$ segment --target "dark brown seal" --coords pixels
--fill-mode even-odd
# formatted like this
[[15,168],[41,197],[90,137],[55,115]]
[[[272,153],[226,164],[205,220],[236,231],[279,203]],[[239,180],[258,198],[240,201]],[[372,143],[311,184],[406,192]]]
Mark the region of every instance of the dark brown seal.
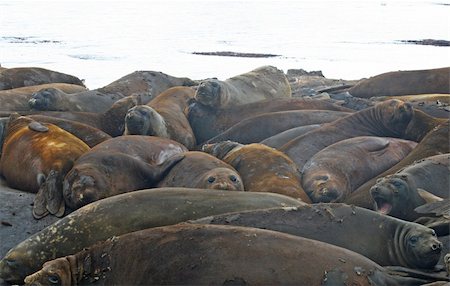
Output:
[[84,83],[78,78],[74,76],[46,69],[34,67],[23,67],[21,68],[12,68],[6,69],[0,72],[0,90],[11,89],[20,87],[37,85],[49,83],[66,83],[79,85],[84,87]]
[[252,71],[229,78],[224,81],[216,79],[209,79],[201,81],[196,91],[195,98],[199,103],[216,109],[220,109],[244,104],[263,100],[276,98],[291,97],[291,89],[288,81],[283,71],[271,66],[262,66]]
[[173,166],[185,156],[174,156],[186,150],[184,146],[172,140],[150,136],[131,135],[116,137],[99,144],[78,158],[72,168],[64,178],[63,187],[63,196],[68,207],[74,210],[94,201],[126,192],[154,187],[170,170]]
[[244,186],[241,178],[238,172],[233,167],[219,159],[207,153],[196,151],[192,151],[183,153],[184,157],[180,162],[176,164],[158,184],[158,187],[182,187],[204,189],[211,189],[235,191],[244,191]]
[[8,124],[0,161],[0,172],[5,178],[10,187],[30,192],[37,193],[34,203],[33,214],[34,218],[40,218],[50,213],[59,216],[63,215],[65,209],[62,194],[62,181],[64,177],[73,165],[75,160],[90,149],[85,143],[73,135],[52,124],[40,123],[29,118],[12,115]]
[[319,124],[330,122],[351,114],[347,112],[323,110],[298,110],[296,111],[284,111],[267,113],[244,119],[240,122],[234,125],[225,131],[205,142],[206,143],[215,143],[228,140],[235,141],[244,144],[257,143],[265,139],[288,129],[304,125]]
[[174,140],[184,145],[191,150],[196,146],[196,140],[193,132],[185,113],[190,101],[193,99],[195,93],[194,89],[187,87],[174,87],[168,89],[162,93],[145,105],[139,105],[129,110],[126,115],[125,120],[125,130],[124,134],[129,135],[144,135],[157,136]]
[[193,223],[221,224],[260,228],[282,232],[328,243],[354,251],[384,266],[396,265],[413,268],[433,268],[439,261],[442,245],[438,240],[434,231],[420,224],[408,222],[374,212],[366,209],[339,203],[322,203],[290,208],[277,208],[239,212],[217,215],[193,221]]
[[436,93],[449,94],[450,90],[449,81],[450,83],[450,67],[445,67],[445,68],[422,70],[399,71],[384,73],[362,81],[357,84],[348,90],[351,95],[358,97],[389,96],[424,94]]
[[347,196],[368,180],[388,169],[408,155],[417,144],[416,142],[395,138],[368,136],[360,136],[340,141],[329,146],[321,150],[308,160],[302,170],[302,185],[305,191],[314,203],[321,202],[343,202]]
[[[180,224],[135,232],[112,238],[92,246],[78,253],[47,262],[40,271],[25,278],[26,285],[51,285],[55,282],[65,285],[121,285],[125,284],[138,285],[321,285],[409,285],[424,283],[421,279],[404,277],[392,274],[376,263],[359,254],[330,244],[273,231],[235,226]],[[304,267],[310,264],[314,267]]]
[[410,105],[398,100],[389,100],[378,104],[373,107],[362,110],[342,118],[326,124],[319,128],[294,139],[281,147],[280,150],[288,155],[298,166],[300,170],[311,157],[319,151],[332,144],[345,139],[360,136],[373,136],[402,138],[408,125],[412,119],[414,112]]
[[105,240],[110,237],[148,228],[173,224],[212,215],[238,211],[260,209],[285,206],[299,206],[304,204],[298,200],[276,194],[264,193],[234,192],[215,190],[216,191],[198,189],[178,188],[162,188],[160,189],[151,189],[122,194],[94,202],[69,214],[54,224],[31,236],[10,250],[0,262],[0,278],[10,282],[20,283],[28,275],[40,269],[45,261],[75,253],[99,241]]
[[244,145],[234,142],[226,141],[214,144],[204,145],[202,150],[213,155],[234,167],[242,177],[245,191],[252,192],[264,192],[277,193],[299,199],[307,203],[311,202],[309,198],[301,187],[301,180],[299,171],[293,161],[281,152],[261,144],[254,144]]
[[201,143],[221,133],[237,123],[247,118],[265,113],[272,112],[292,110],[303,110],[307,109],[316,110],[332,110],[337,111],[352,112],[351,109],[345,108],[327,101],[299,98],[279,98],[256,102],[230,108],[220,109],[214,109],[195,102],[189,106],[188,119],[194,132],[197,142]]
[[321,124],[313,124],[311,125],[300,126],[298,127],[292,128],[274,135],[263,140],[260,143],[268,146],[274,148],[278,149],[279,148],[291,140],[304,134],[308,132],[318,128],[322,126]]
[[405,220],[413,221],[422,215],[415,212],[415,208],[422,205],[437,200],[435,199],[449,198],[450,174],[450,154],[443,154],[429,157],[414,163],[391,175],[378,179],[375,185],[371,187],[370,192],[375,203],[373,208],[378,212],[396,217]]

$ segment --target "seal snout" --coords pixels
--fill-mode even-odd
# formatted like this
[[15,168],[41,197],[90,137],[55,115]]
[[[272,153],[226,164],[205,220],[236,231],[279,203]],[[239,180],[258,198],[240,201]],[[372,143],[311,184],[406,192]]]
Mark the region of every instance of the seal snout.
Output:
[[374,210],[380,213],[388,215],[392,210],[393,207],[391,202],[390,201],[391,199],[389,195],[389,191],[382,187],[378,185],[375,185],[370,189],[370,193],[374,201]]

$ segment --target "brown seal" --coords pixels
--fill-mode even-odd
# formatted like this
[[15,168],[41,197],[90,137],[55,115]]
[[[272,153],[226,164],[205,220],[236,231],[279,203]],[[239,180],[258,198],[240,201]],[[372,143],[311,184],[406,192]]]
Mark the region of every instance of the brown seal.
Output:
[[326,124],[319,128],[294,139],[281,147],[280,150],[288,155],[298,166],[300,171],[307,161],[315,154],[326,147],[341,140],[359,136],[373,136],[402,138],[408,125],[412,119],[414,112],[410,105],[398,100],[390,100],[379,103],[373,107],[362,110],[342,118]]
[[313,124],[311,125],[300,126],[298,127],[292,128],[274,135],[263,140],[260,143],[268,146],[274,148],[278,149],[279,148],[291,140],[304,134],[308,132],[318,128],[322,126],[321,124]]
[[368,180],[388,169],[397,163],[410,153],[417,144],[416,142],[401,139],[370,136],[361,136],[340,141],[329,146],[321,150],[308,160],[302,170],[302,185],[305,191],[314,203],[323,202],[343,202],[347,196]]
[[424,280],[392,274],[373,261],[357,253],[330,244],[273,231],[235,226],[180,224],[144,230],[112,238],[94,245],[78,253],[47,262],[40,271],[25,278],[26,285],[86,285],[256,285],[405,285],[422,284]]
[[204,142],[213,137],[223,132],[237,123],[247,118],[259,115],[264,113],[293,110],[325,110],[351,112],[354,110],[345,108],[327,101],[301,98],[279,98],[275,99],[271,99],[223,109],[214,109],[195,102],[189,106],[188,117],[191,126],[194,132],[197,142]]
[[0,262],[0,278],[13,283],[21,283],[26,276],[40,269],[45,261],[75,253],[99,241],[105,240],[111,237],[135,231],[154,227],[174,224],[211,215],[247,210],[261,209],[285,206],[290,207],[303,205],[301,201],[277,194],[265,193],[233,192],[217,190],[213,191],[209,190],[182,188],[157,188],[132,192],[118,195],[94,202],[75,211],[60,219],[60,221],[27,238],[9,251]]
[[75,160],[81,155],[91,149],[85,143],[73,135],[52,124],[42,124],[29,118],[12,115],[8,124],[0,161],[0,172],[5,178],[10,187],[30,192],[37,193],[34,203],[33,214],[34,218],[40,218],[50,213],[61,217],[65,211],[62,194],[62,181],[64,177],[73,165]]
[[295,111],[284,111],[267,113],[244,119],[240,122],[234,125],[225,131],[205,142],[206,143],[215,143],[228,140],[235,141],[244,144],[257,143],[269,137],[289,129],[292,128],[304,125],[319,124],[330,122],[351,114],[347,112],[323,110],[297,110]]
[[381,213],[390,215],[405,220],[413,221],[422,215],[414,211],[417,207],[436,199],[449,198],[449,193],[448,186],[450,186],[450,154],[445,154],[432,156],[416,162],[391,175],[378,179],[375,185],[371,187],[370,192],[374,202],[374,209]]
[[50,70],[41,68],[33,67],[24,67],[20,68],[11,68],[1,71],[0,76],[0,90],[11,89],[20,87],[37,85],[49,83],[66,83],[79,85],[84,87],[84,83],[78,78],[74,76]]
[[448,67],[435,69],[400,71],[384,73],[362,81],[349,89],[348,92],[352,95],[358,97],[389,96],[409,95],[420,94],[428,94],[433,93],[450,94],[450,88],[449,84],[450,80],[450,67]]
[[216,79],[209,79],[201,81],[196,91],[195,98],[199,103],[216,109],[220,109],[268,99],[291,97],[291,89],[288,81],[283,71],[271,66],[262,66],[252,71],[229,78],[224,81]]
[[94,201],[122,193],[154,187],[178,161],[182,160],[183,156],[174,156],[187,150],[184,146],[172,140],[150,136],[129,135],[116,137],[99,144],[78,158],[72,168],[64,178],[63,187],[63,193],[66,204],[72,210],[76,209]]
[[191,87],[174,87],[168,89],[149,102],[147,105],[139,105],[130,109],[127,113],[125,119],[125,130],[124,134],[129,135],[144,135],[157,136],[174,140],[184,145],[191,151],[196,146],[196,142],[194,134],[185,113],[190,101],[193,99],[195,92]]
[[[448,119],[445,123],[431,129],[431,130],[420,142],[405,158],[395,165],[362,185],[346,199],[346,203],[352,204],[371,209],[374,207],[374,202],[370,194],[370,188],[375,184],[377,179],[394,173],[418,160],[428,157],[441,154],[450,153],[450,148],[449,137],[450,135],[449,122]],[[420,131],[420,128],[416,128]],[[419,132],[420,135],[423,132]]]
[[46,84],[31,86],[17,88],[4,90],[0,90],[0,111],[29,111],[30,109],[28,102],[32,95],[34,93],[42,89],[53,87],[53,88],[57,88],[67,93],[75,93],[82,92],[87,90],[85,87],[78,85],[63,83],[53,83],[49,84]]
[[233,167],[211,155],[203,152],[195,151],[183,153],[184,157],[180,162],[176,164],[158,184],[158,187],[182,187],[204,189],[211,189],[235,191],[244,191],[244,186],[241,178],[238,172]]
[[204,145],[202,150],[211,154],[229,164],[237,170],[243,181],[245,191],[252,192],[264,192],[277,193],[299,199],[307,203],[311,202],[309,198],[301,187],[301,180],[299,171],[294,162],[283,153],[274,149],[261,144],[254,144],[244,145],[234,142],[226,141],[214,144]]

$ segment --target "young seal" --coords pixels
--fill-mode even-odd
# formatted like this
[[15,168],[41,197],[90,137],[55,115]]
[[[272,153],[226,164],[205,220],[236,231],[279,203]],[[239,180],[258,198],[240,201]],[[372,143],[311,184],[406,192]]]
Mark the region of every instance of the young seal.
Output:
[[205,142],[206,144],[215,143],[228,140],[235,141],[244,144],[257,143],[269,137],[289,129],[303,125],[320,124],[334,121],[335,120],[351,114],[347,112],[323,110],[297,110],[295,111],[284,111],[267,113],[244,119],[240,122],[234,125],[225,131]]
[[6,134],[0,160],[0,172],[4,177],[10,187],[30,192],[37,193],[34,201],[33,212],[33,216],[38,219],[43,217],[50,213],[60,217],[64,214],[65,207],[62,195],[62,182],[64,177],[73,165],[75,160],[91,148],[75,136],[52,124],[40,123],[29,118],[16,115],[12,115],[7,126]]
[[144,135],[157,136],[174,140],[184,145],[190,150],[194,149],[196,145],[196,141],[195,137],[185,113],[190,101],[193,99],[195,93],[194,89],[187,87],[173,87],[165,91],[152,100],[146,105],[139,105],[129,110],[126,115],[125,120],[125,135]]
[[402,138],[406,128],[413,117],[414,111],[410,105],[398,100],[389,100],[378,104],[373,107],[362,110],[342,118],[326,124],[319,128],[294,139],[281,147],[280,150],[288,155],[298,166],[300,170],[311,157],[319,151],[332,144],[345,139],[360,136],[373,136]]
[[209,79],[201,81],[196,91],[195,98],[199,103],[216,109],[220,109],[244,104],[269,99],[276,98],[291,97],[291,89],[288,81],[283,71],[271,66],[263,66],[249,72],[229,78],[225,81],[221,81],[216,79]]
[[375,185],[371,187],[370,192],[375,203],[373,208],[378,212],[396,217],[404,220],[413,221],[422,215],[415,212],[414,209],[426,203],[432,202],[437,198],[449,198],[450,174],[450,154],[437,155],[418,161],[391,175],[378,179]]
[[244,191],[244,186],[241,178],[238,172],[233,167],[211,155],[203,152],[195,151],[192,151],[183,153],[184,157],[180,162],[176,164],[158,184],[158,187],[182,187],[204,189],[210,189],[236,191]]
[[305,191],[314,203],[323,202],[343,202],[347,196],[359,187],[363,183],[393,166],[409,154],[417,144],[416,142],[396,138],[392,138],[369,136],[361,136],[340,141],[329,146],[321,150],[308,160],[302,170],[302,185]]
[[405,221],[380,214],[370,210],[339,203],[321,203],[292,208],[277,208],[229,213],[207,217],[192,221],[194,223],[221,224],[260,228],[282,232],[332,244],[354,251],[384,266],[395,265],[412,268],[432,268],[439,262],[442,245],[433,230],[422,225]]
[[301,126],[293,128],[292,128],[274,135],[263,140],[260,143],[276,149],[278,149],[285,144],[291,140],[304,134],[308,132],[318,128],[322,126],[322,124],[314,124],[310,125]]
[[30,86],[43,84],[50,83],[66,83],[79,85],[84,87],[84,83],[78,78],[74,76],[50,70],[41,68],[33,67],[24,67],[22,68],[11,68],[1,71],[0,76],[0,90],[12,89],[26,86]]
[[264,113],[293,110],[303,110],[307,109],[316,110],[324,110],[352,112],[352,109],[345,108],[327,101],[301,98],[275,98],[246,104],[223,109],[216,109],[194,102],[188,107],[188,119],[193,130],[198,143],[203,142],[221,133],[237,123],[247,118],[259,115]]
[[400,71],[384,73],[362,81],[349,89],[348,92],[352,95],[358,97],[389,96],[424,94],[437,93],[446,94],[450,94],[450,88],[449,84],[450,80],[450,67],[436,69],[420,70]]
[[135,135],[114,138],[99,144],[78,158],[71,169],[64,178],[63,185],[63,194],[66,205],[73,210],[97,200],[122,193],[154,187],[184,156],[174,156],[186,150],[184,146],[172,140],[156,137]]
[[261,144],[256,144],[243,145],[236,142],[225,141],[220,143],[204,145],[202,150],[213,155],[234,167],[242,177],[245,191],[250,192],[264,192],[277,193],[299,199],[307,203],[311,202],[301,186],[299,170],[293,161],[281,152]]
[[303,204],[301,201],[276,194],[220,191],[180,188],[162,188],[137,191],[123,194],[104,199],[90,204],[71,213],[61,219],[54,224],[31,236],[10,250],[0,262],[0,278],[12,283],[21,283],[25,277],[40,269],[43,263],[56,258],[75,253],[99,241],[115,236],[135,231],[153,227],[168,225],[212,215],[238,211],[287,206],[299,206]]

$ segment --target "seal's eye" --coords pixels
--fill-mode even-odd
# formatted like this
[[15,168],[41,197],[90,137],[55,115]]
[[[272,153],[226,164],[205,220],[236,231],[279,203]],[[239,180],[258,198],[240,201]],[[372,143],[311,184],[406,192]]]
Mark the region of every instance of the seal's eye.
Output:
[[215,178],[211,176],[210,177],[209,176],[207,180],[209,183],[213,183],[215,180]]
[[60,284],[60,280],[58,276],[56,275],[49,275],[48,280],[51,284]]
[[417,243],[418,239],[418,237],[417,236],[413,236],[409,238],[410,243],[414,245]]
[[436,234],[434,230],[431,230],[431,235],[435,237],[436,237]]
[[397,180],[395,181],[393,181],[392,184],[396,187],[400,187],[404,184],[403,183]]
[[237,181],[237,177],[233,175],[232,175],[229,177],[232,182],[236,182]]

